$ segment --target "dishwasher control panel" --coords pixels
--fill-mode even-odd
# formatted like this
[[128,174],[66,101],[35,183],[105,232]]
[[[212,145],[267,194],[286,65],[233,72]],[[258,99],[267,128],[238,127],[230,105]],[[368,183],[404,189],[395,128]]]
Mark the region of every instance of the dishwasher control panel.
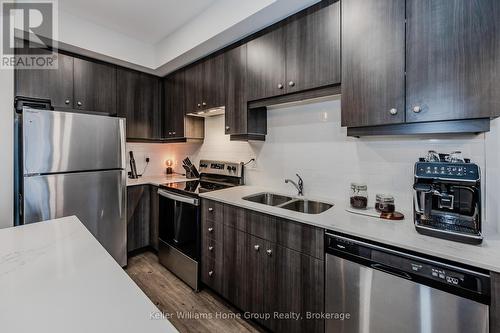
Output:
[[489,297],[490,291],[490,280],[488,272],[473,271],[467,268],[457,266],[444,262],[418,256],[414,253],[392,248],[387,248],[380,245],[367,242],[338,235],[326,234],[326,245],[327,253],[349,259],[381,271],[420,283],[425,283],[434,286],[440,286],[445,289],[461,290],[466,293],[470,293]]

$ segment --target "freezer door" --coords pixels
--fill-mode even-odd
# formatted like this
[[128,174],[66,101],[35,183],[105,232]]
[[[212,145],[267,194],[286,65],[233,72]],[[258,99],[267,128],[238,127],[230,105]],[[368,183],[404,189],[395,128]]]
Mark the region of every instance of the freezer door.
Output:
[[126,175],[124,170],[113,170],[109,171],[91,172],[24,177],[24,224],[31,223],[68,216],[76,215],[89,230],[115,259],[122,266],[126,265]]
[[92,170],[121,169],[126,168],[125,145],[125,120],[121,118],[65,112],[30,109],[26,108],[23,112],[23,141],[24,175],[70,172]]

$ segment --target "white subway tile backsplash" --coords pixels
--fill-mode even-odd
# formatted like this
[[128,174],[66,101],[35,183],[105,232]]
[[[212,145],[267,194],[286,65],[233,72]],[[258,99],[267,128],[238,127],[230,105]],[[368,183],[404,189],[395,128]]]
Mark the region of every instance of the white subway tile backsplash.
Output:
[[496,120],[492,121],[492,131],[486,134],[476,135],[403,136],[351,138],[346,136],[346,129],[340,126],[340,99],[334,99],[329,101],[285,107],[273,108],[268,111],[268,134],[265,142],[238,142],[230,141],[229,136],[224,134],[224,116],[205,118],[205,139],[203,144],[146,144],[128,143],[126,149],[135,151],[138,170],[142,171],[146,153],[152,160],[145,174],[152,175],[164,173],[166,159],[174,160],[174,169],[182,173],[181,160],[188,155],[196,165],[202,158],[246,162],[252,158],[256,158],[256,162],[248,165],[246,169],[246,180],[248,184],[269,186],[288,193],[294,193],[295,189],[284,182],[284,178],[294,178],[296,172],[300,173],[305,182],[305,194],[330,198],[337,203],[346,200],[350,182],[367,182],[371,200],[374,200],[375,194],[383,192],[393,194],[400,209],[411,211],[412,203],[413,166],[418,157],[424,156],[429,149],[441,152],[462,151],[465,157],[469,157],[482,168],[485,187],[487,227],[492,230],[500,227],[498,220],[500,213],[499,197],[497,190],[500,185],[500,122]]

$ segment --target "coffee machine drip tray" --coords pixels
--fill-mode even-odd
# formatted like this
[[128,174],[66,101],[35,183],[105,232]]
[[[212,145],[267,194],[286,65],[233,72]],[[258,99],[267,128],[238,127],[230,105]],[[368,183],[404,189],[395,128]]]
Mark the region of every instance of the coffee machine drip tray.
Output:
[[432,220],[418,219],[415,223],[416,230],[422,234],[467,243],[474,244],[478,244],[482,242],[482,236],[473,222],[466,221],[462,221],[453,217],[443,216],[437,216],[435,215]]

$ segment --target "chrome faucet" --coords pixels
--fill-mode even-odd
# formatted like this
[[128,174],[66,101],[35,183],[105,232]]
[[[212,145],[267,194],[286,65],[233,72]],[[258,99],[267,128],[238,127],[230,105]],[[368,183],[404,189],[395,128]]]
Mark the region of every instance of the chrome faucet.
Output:
[[297,183],[290,179],[285,179],[285,183],[289,183],[293,184],[296,188],[299,196],[303,196],[303,181],[299,174],[296,174],[299,180],[298,179],[298,183]]

